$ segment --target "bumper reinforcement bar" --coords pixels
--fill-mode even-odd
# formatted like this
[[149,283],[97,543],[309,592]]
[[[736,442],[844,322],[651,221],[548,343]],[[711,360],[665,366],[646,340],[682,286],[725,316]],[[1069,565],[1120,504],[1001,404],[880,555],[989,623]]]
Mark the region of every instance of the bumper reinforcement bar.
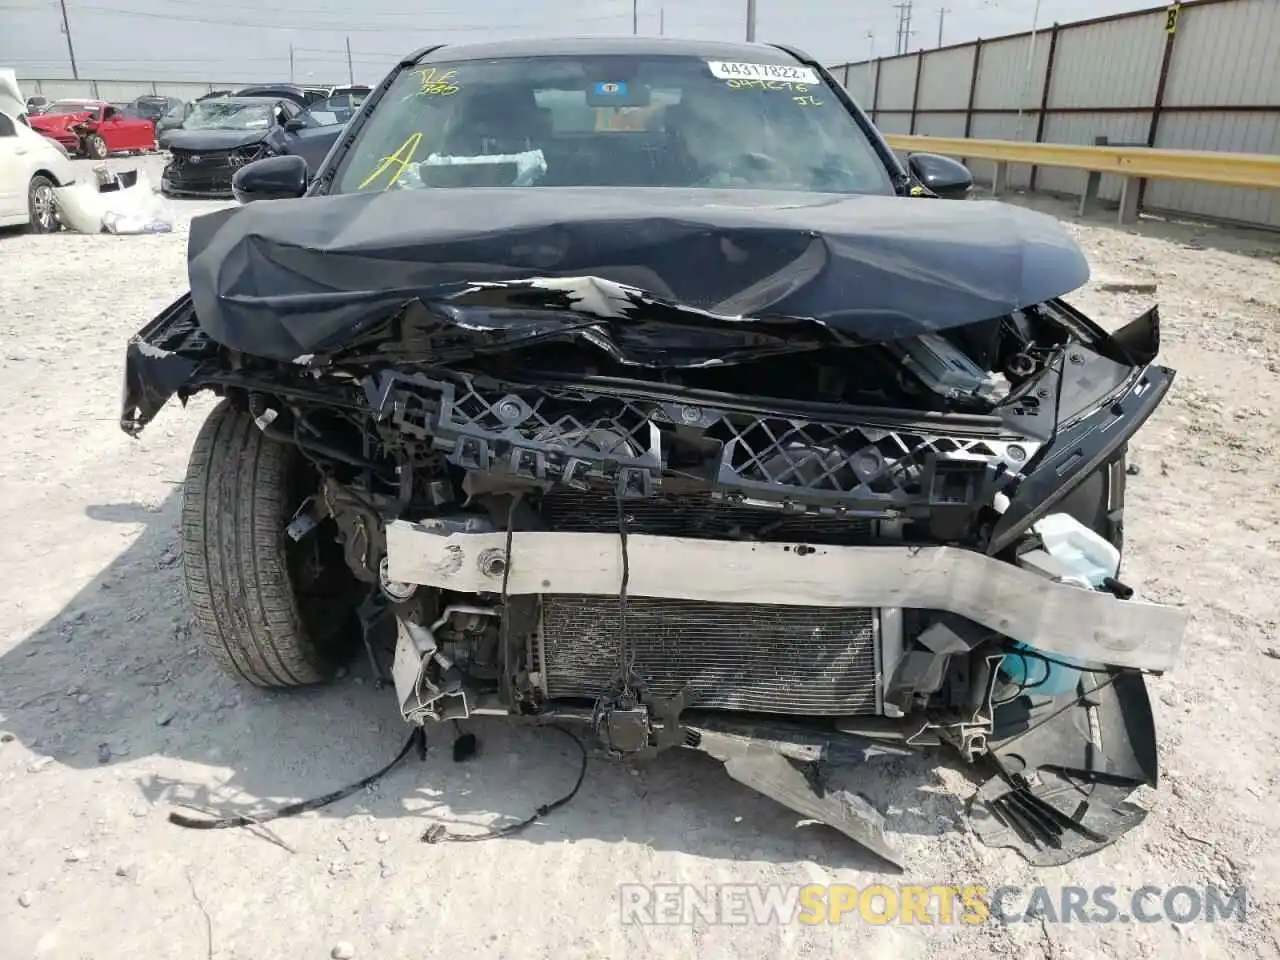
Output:
[[[627,537],[628,595],[716,602],[814,606],[893,607],[949,611],[1050,654],[1084,661],[1160,672],[1174,667],[1189,617],[1181,608],[1129,600],[1063,583],[975,552],[953,547],[841,546],[724,541],[633,534]],[[623,562],[621,539],[613,533],[514,532],[507,572],[507,533],[449,532],[428,522],[394,521],[386,529],[388,574],[392,580],[464,593],[500,593],[505,575],[509,595],[560,593],[614,595],[620,590]]]

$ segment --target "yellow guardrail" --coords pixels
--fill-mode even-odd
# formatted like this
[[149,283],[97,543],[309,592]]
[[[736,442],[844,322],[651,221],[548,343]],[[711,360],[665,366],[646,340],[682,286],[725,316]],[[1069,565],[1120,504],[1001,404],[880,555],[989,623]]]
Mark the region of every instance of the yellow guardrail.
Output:
[[1270,189],[1280,189],[1280,155],[1179,150],[1124,146],[1096,146],[911,135],[886,134],[886,141],[896,150],[936,153],[953,157],[1048,167],[1072,168],[1092,172],[1114,174],[1130,178],[1195,181],[1225,186]]

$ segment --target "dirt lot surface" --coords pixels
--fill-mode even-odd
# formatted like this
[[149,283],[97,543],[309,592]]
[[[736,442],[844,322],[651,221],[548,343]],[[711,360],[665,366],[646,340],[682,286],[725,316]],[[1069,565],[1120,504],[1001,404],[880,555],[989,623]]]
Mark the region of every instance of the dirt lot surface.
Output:
[[[245,810],[325,793],[375,769],[396,753],[406,734],[389,693],[374,691],[362,663],[332,688],[283,696],[237,687],[199,649],[181,596],[177,517],[186,457],[209,402],[167,409],[137,442],[117,428],[125,340],[183,287],[186,221],[221,204],[181,203],[177,232],[158,237],[0,235],[0,382],[5,408],[0,484],[0,860],[0,957],[8,958],[230,958],[419,957],[862,957],[1199,958],[1280,956],[1280,845],[1277,599],[1280,595],[1280,243],[1214,229],[1149,222],[1134,232],[1064,214],[1102,280],[1156,282],[1166,325],[1163,361],[1181,371],[1171,395],[1134,445],[1126,568],[1142,597],[1190,607],[1194,620],[1181,669],[1151,683],[1164,767],[1162,788],[1140,797],[1154,811],[1143,826],[1104,852],[1061,869],[1033,870],[1009,851],[987,849],[966,830],[962,807],[971,783],[935,759],[874,764],[858,772],[861,787],[884,812],[910,867],[902,879],[887,875],[840,838],[732,782],[715,762],[684,752],[635,769],[593,759],[579,798],[514,839],[432,846],[419,841],[427,821],[445,821],[460,831],[527,814],[567,790],[576,773],[576,748],[556,733],[477,723],[482,753],[469,765],[453,764],[445,731],[434,735],[427,762],[410,762],[374,788],[322,811],[272,824],[281,845],[246,830],[187,832],[165,821],[175,802]],[[621,926],[619,883],[850,883],[1115,886],[1123,899],[1142,885],[1248,887],[1247,922],[870,926],[852,914],[839,926]],[[1072,299],[1109,325],[1137,315],[1152,297],[1104,292],[1096,282]]]

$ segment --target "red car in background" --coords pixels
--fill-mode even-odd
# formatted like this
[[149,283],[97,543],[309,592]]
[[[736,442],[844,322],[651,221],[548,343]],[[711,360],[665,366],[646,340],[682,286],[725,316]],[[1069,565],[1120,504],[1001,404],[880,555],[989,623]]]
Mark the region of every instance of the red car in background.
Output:
[[149,151],[155,149],[155,128],[153,122],[136,116],[128,116],[119,107],[100,100],[59,100],[49,105],[43,114],[29,117],[30,128],[57,141],[74,156],[102,159],[113,153]]

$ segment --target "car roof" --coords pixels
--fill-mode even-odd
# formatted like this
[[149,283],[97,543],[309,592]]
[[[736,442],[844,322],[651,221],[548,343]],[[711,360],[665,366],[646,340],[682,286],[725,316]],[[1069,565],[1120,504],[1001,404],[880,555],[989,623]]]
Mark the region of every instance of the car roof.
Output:
[[212,97],[199,101],[202,103],[235,103],[251,105],[256,104],[268,104],[273,103],[281,98],[268,96],[224,96],[222,97]]
[[425,48],[412,56],[414,60],[437,61],[542,56],[619,55],[681,56],[732,61],[789,64],[813,59],[798,49],[768,44],[650,37],[620,36],[621,37],[535,38],[472,42]]
[[57,103],[80,104],[91,105],[107,104],[107,101],[93,99],[73,98],[61,98],[53,102]]
[[270,83],[266,84],[260,84],[250,85],[240,88],[243,90],[265,90],[286,91],[294,93],[306,92],[308,88],[289,84],[277,84]]

